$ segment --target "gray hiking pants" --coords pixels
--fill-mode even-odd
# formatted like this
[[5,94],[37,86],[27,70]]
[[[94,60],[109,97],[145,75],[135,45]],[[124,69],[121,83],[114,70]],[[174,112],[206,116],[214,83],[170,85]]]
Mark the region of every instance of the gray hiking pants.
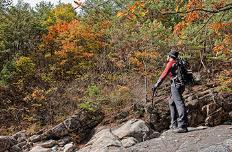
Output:
[[182,85],[173,83],[171,85],[171,97],[169,103],[170,110],[171,116],[171,127],[187,128],[187,122],[188,121],[186,109],[182,95],[185,89],[186,88]]

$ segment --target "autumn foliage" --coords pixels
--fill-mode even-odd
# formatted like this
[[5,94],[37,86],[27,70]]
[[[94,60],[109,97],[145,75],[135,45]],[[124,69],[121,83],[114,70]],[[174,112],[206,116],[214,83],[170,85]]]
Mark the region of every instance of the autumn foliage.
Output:
[[[166,57],[171,48],[175,48],[181,52],[182,57],[192,62],[192,69],[209,79],[216,79],[221,85],[221,92],[231,92],[232,19],[232,5],[230,0],[177,0],[173,1],[161,0],[135,0],[124,1],[112,0],[108,1],[102,0],[75,0],[75,5],[60,3],[56,5],[46,2],[41,2],[34,9],[22,2],[15,6],[7,0],[0,4],[0,80],[0,93],[1,97],[0,107],[8,113],[1,112],[3,120],[13,123],[17,122],[21,126],[26,126],[30,124],[43,125],[56,123],[79,108],[91,108],[92,103],[102,106],[104,110],[113,115],[126,107],[124,103],[129,106],[133,102],[139,102],[144,101],[144,96],[149,96],[152,83],[157,79],[166,62]],[[10,124],[0,121],[5,127]],[[19,123],[23,120],[23,124]]]

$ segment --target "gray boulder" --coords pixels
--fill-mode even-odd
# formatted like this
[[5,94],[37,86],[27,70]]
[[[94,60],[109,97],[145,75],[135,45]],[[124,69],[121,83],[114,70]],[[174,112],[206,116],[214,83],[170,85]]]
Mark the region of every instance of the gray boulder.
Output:
[[12,146],[9,150],[9,152],[21,152],[22,150],[19,146],[16,145]]
[[26,131],[24,130],[22,131],[21,131],[11,136],[16,140],[17,140],[18,144],[19,143],[26,141],[27,137],[26,135]]
[[14,138],[7,136],[0,136],[0,152],[4,152],[9,149],[13,146],[17,144],[17,142]]
[[41,135],[34,135],[29,138],[29,141],[33,143],[41,141],[45,139],[47,137],[43,134]]
[[92,138],[82,150],[81,148],[78,152],[110,152],[121,152],[125,151],[122,144],[117,136],[116,136],[112,133],[111,129],[104,129],[95,134]]
[[[87,136],[89,132],[101,122],[104,116],[102,112],[101,112],[100,109],[93,111],[83,111],[85,110],[80,111],[76,114],[67,119],[63,122],[52,128],[43,134],[46,138],[61,138],[68,135],[70,133],[74,132],[79,134],[80,136],[80,138],[83,138]],[[79,139],[81,140],[83,139]]]
[[61,148],[62,147],[71,141],[71,138],[69,137],[65,137],[65,138],[58,140],[58,144]]
[[51,149],[40,147],[42,146],[36,146],[32,148],[29,152],[51,152]]
[[56,152],[60,149],[59,148],[57,145],[51,148],[51,152]]
[[48,141],[47,141],[43,143],[40,144],[41,147],[46,148],[52,148],[53,146],[57,144],[58,143],[54,140],[50,140]]
[[129,137],[121,140],[123,147],[127,148],[132,146],[136,144],[137,143],[139,142],[133,137]]
[[28,141],[24,141],[22,142],[17,144],[17,146],[21,148],[29,143],[26,142]]
[[71,133],[75,133],[79,135],[80,139],[79,138],[80,142],[82,140],[88,136],[90,131],[99,124],[102,120],[104,116],[100,109],[98,109],[94,111],[86,111],[82,110],[70,117],[65,120],[61,123],[59,124],[39,135],[34,135],[29,138],[30,141],[34,143],[42,141],[49,139],[61,139],[67,136]]
[[73,143],[73,142],[69,143],[64,146],[64,152],[73,152],[76,147],[75,146]]
[[141,142],[142,141],[145,139],[150,131],[150,130],[146,124],[145,121],[136,119],[131,119],[133,120],[130,120],[120,127],[112,131],[114,135],[118,136],[119,139],[122,139],[126,137],[133,137],[137,140]]
[[46,132],[44,135],[46,135],[46,138],[50,138],[48,137],[55,138],[61,138],[66,135],[68,135],[69,131],[68,133],[68,130],[63,122],[59,124],[54,127]]

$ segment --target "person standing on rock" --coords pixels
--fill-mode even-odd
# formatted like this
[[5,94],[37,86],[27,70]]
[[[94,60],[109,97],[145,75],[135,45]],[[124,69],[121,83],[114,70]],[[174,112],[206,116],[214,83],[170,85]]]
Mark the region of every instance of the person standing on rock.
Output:
[[173,132],[178,133],[183,133],[188,132],[187,125],[187,114],[185,105],[183,99],[182,95],[185,89],[185,85],[181,83],[177,76],[177,62],[179,53],[175,50],[171,50],[168,54],[167,62],[168,62],[165,68],[165,69],[152,89],[152,90],[154,93],[157,89],[162,83],[168,74],[170,76],[171,80],[171,97],[169,102],[169,106],[171,115],[171,122],[170,129],[173,129]]

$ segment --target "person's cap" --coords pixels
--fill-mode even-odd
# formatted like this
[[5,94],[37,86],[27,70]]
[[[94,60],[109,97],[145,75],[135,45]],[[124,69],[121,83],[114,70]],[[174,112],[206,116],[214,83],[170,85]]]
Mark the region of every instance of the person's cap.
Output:
[[178,59],[179,52],[177,52],[177,51],[172,49],[168,54],[169,56],[176,59],[177,57]]

